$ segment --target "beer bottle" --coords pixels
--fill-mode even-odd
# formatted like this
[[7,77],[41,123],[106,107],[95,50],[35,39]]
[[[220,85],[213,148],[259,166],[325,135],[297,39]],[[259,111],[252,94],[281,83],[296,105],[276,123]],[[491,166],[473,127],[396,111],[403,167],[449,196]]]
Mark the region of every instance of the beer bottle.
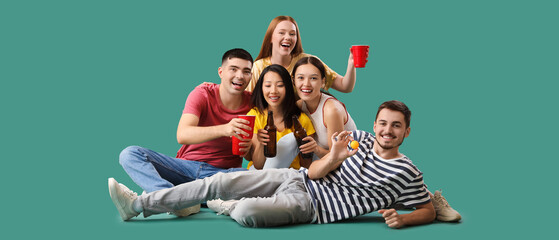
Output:
[[[294,137],[296,138],[297,144],[300,148],[303,144],[310,142],[307,140],[303,140],[303,138],[307,137],[306,131],[298,120],[298,117],[295,115],[292,116],[293,121],[294,131]],[[313,155],[312,151],[311,153],[307,153],[305,154],[301,153],[301,158],[306,159],[312,160]]]
[[269,142],[267,144],[264,149],[264,156],[267,157],[275,157],[276,155],[276,150],[277,140],[276,133],[277,129],[274,123],[273,113],[272,111],[268,111],[267,123],[265,127],[264,128],[268,133],[269,138]]

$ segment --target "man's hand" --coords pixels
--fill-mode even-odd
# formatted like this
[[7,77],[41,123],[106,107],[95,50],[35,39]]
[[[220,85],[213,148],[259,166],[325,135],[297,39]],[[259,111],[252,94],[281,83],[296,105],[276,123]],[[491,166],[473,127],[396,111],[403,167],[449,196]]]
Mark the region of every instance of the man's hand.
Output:
[[[250,136],[249,132],[254,131],[247,125],[251,123],[247,120],[239,118],[233,118],[229,123],[222,125],[222,129],[224,136],[228,137],[232,137],[232,136],[236,137],[240,140],[243,140],[243,137],[240,135],[244,135],[246,137]],[[241,129],[244,129],[248,131],[246,132],[243,130]]]
[[384,209],[377,211],[382,215],[385,220],[385,223],[391,228],[400,228],[404,226],[404,224],[402,216],[398,214],[398,212],[394,209]]
[[353,141],[353,137],[349,135],[352,133],[348,131],[342,131],[342,132],[338,134],[337,132],[333,134],[331,138],[332,144],[332,146],[330,150],[330,156],[337,161],[342,161],[349,157],[353,156],[358,150],[359,149],[354,149],[350,151],[347,150],[347,147],[350,141]]

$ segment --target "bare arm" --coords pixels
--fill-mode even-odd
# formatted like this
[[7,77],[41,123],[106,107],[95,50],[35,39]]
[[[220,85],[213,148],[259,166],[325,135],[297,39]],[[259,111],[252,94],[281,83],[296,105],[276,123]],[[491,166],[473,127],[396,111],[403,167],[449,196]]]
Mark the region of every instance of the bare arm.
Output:
[[336,90],[344,93],[348,93],[352,92],[355,86],[356,78],[356,69],[354,66],[353,56],[350,51],[349,59],[348,60],[348,64],[345,76],[340,76],[338,75],[332,84],[332,88]]
[[348,135],[352,132],[346,131],[339,133],[334,133],[331,138],[332,146],[330,152],[320,159],[313,162],[310,166],[308,172],[308,177],[311,179],[318,179],[323,177],[330,172],[338,168],[345,159],[354,155],[359,149],[355,149],[350,151],[347,150],[347,145],[354,139]]
[[406,214],[400,214],[394,209],[387,209],[379,210],[379,213],[383,215],[384,218],[387,225],[392,228],[400,228],[406,226],[426,224],[431,222],[435,219],[436,215],[432,202],[416,206],[416,210],[410,213]]
[[193,114],[187,114],[182,114],[177,131],[177,140],[179,144],[185,145],[202,143],[222,137],[229,137],[234,136],[242,140],[241,134],[248,136],[250,135],[240,129],[253,130],[247,125],[250,121],[238,118],[233,118],[229,123],[215,126],[206,126],[204,127],[198,126],[199,121],[199,117]]

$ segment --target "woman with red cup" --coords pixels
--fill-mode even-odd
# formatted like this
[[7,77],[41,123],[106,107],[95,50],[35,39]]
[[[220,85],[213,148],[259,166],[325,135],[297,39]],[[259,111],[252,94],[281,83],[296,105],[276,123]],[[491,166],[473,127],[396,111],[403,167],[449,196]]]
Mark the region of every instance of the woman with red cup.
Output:
[[[278,64],[284,67],[291,73],[294,65],[300,58],[314,56],[303,52],[301,40],[298,26],[295,20],[289,16],[278,16],[271,21],[264,37],[260,52],[253,65],[252,72],[252,79],[247,88],[248,91],[253,91],[263,69],[272,64]],[[350,51],[347,68],[345,76],[339,75],[324,64],[326,71],[324,89],[332,88],[338,91],[346,93],[352,92],[355,85],[356,77],[356,72],[351,51]]]

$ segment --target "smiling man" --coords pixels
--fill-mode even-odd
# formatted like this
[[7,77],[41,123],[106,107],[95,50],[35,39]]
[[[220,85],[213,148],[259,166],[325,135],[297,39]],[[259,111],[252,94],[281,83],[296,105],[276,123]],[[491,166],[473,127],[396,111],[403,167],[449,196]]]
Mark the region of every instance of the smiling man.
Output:
[[[177,128],[177,142],[182,145],[175,158],[148,149],[136,146],[129,146],[121,152],[119,161],[132,180],[148,193],[206,177],[222,172],[245,171],[242,167],[242,156],[233,155],[231,137],[236,137],[244,141],[241,145],[241,151],[246,153],[251,146],[250,140],[243,140],[239,133],[249,135],[240,129],[253,130],[247,125],[248,121],[236,117],[245,114],[250,110],[250,93],[245,90],[251,78],[252,57],[248,52],[242,49],[233,49],[226,52],[222,58],[222,65],[217,69],[222,84],[201,85],[195,88],[188,96]],[[186,216],[199,211],[199,205],[181,210],[172,211],[178,216]]]
[[[423,175],[410,159],[399,152],[399,146],[410,133],[409,122],[411,113],[404,103],[397,101],[389,101],[382,104],[379,108],[373,129],[376,135],[358,130],[351,132],[345,131],[333,134],[331,151],[322,158],[313,162],[308,169],[269,169],[221,174],[138,196],[112,178],[109,181],[109,192],[123,220],[128,220],[143,212],[145,217],[156,214],[195,205],[208,200],[219,198],[226,200],[241,199],[233,204],[220,205],[220,212],[226,212],[241,225],[248,227],[267,227],[303,223],[330,223],[352,218],[378,210],[384,217],[388,226],[392,228],[429,223],[435,219],[436,214],[428,192],[423,182]],[[400,204],[407,207],[415,207],[414,211],[402,215],[390,208],[394,204]],[[350,150],[349,143],[353,140],[359,142],[359,148]]]

